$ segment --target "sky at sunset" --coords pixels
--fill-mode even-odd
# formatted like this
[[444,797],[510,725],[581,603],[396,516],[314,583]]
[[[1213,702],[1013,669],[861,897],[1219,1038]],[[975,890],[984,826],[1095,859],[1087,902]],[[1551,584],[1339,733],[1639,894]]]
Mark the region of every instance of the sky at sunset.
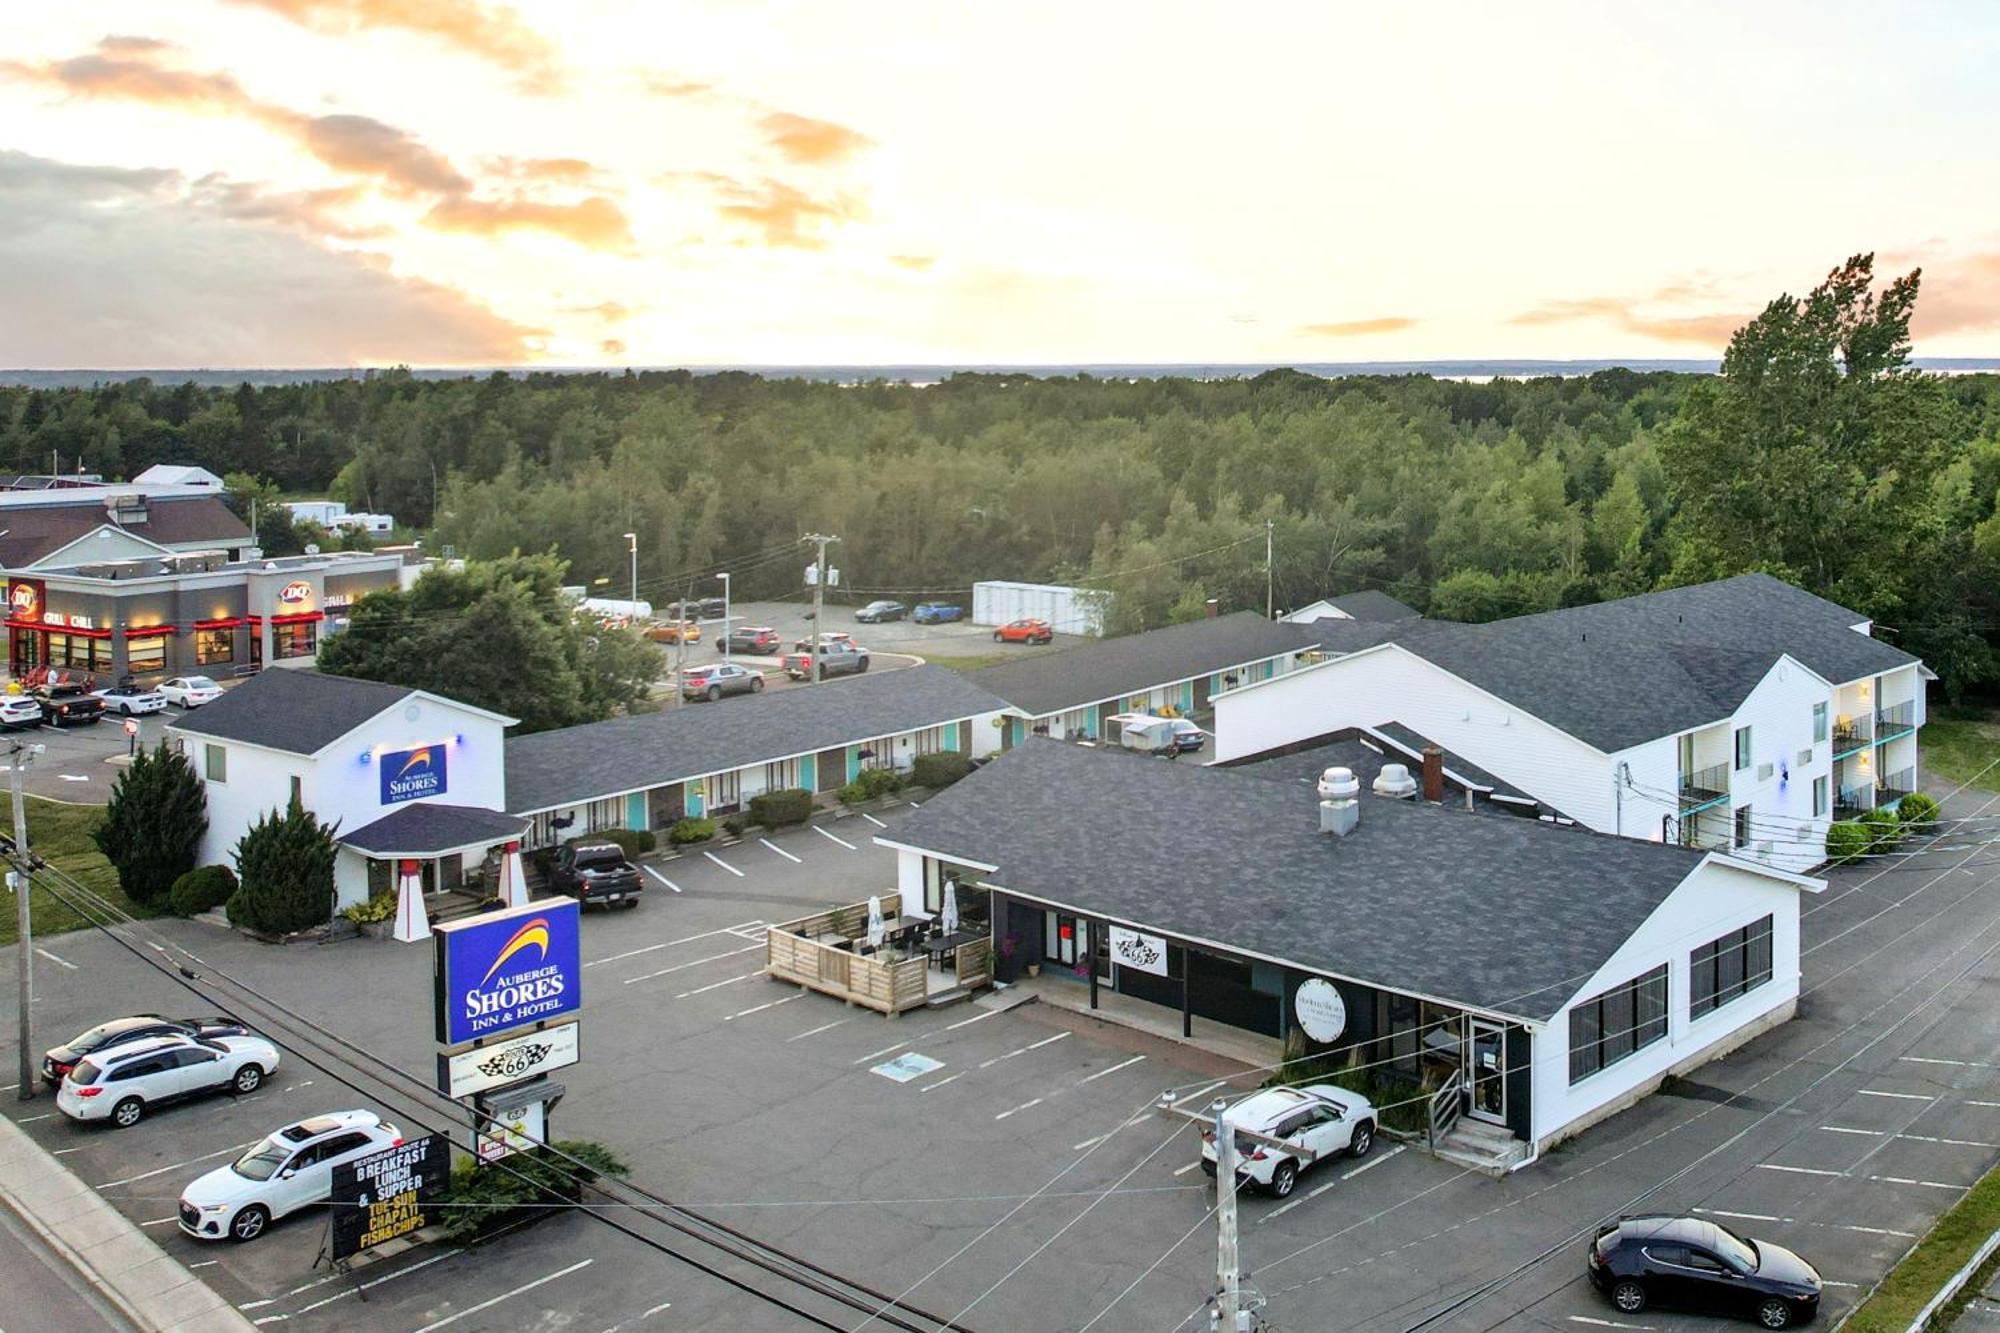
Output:
[[0,365],[23,367],[1211,361],[1714,356],[1743,317],[1859,250],[1925,272],[1918,354],[1975,357],[2000,349],[2000,21],[1976,8],[1811,4],[1248,5],[692,0],[78,0],[10,8],[0,60]]

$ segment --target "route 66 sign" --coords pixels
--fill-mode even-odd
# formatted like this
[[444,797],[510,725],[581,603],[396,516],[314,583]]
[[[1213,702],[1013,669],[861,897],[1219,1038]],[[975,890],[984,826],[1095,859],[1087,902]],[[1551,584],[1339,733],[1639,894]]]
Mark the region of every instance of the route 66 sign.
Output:
[[450,1097],[460,1097],[524,1081],[579,1062],[579,1024],[573,1022],[515,1035],[449,1056],[440,1055],[439,1086]]

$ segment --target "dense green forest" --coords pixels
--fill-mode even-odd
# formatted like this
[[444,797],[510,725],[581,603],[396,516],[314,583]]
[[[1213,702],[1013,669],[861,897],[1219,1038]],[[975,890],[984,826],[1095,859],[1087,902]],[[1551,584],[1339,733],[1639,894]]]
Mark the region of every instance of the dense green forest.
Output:
[[475,558],[554,549],[570,562],[569,579],[627,586],[627,531],[639,534],[641,594],[662,600],[729,568],[738,597],[797,594],[806,531],[834,532],[848,597],[963,595],[976,578],[1077,582],[1113,590],[1116,628],[1133,629],[1197,615],[1205,598],[1262,609],[1266,522],[1273,532],[1275,602],[1282,608],[1355,587],[1380,587],[1440,617],[1482,620],[1764,567],[1868,613],[1890,637],[1927,656],[1956,694],[1989,677],[2000,630],[2000,377],[1920,375],[1906,366],[1917,276],[1880,284],[1862,255],[1803,298],[1781,297],[1735,336],[1719,377],[1610,370],[1583,378],[1461,383],[1414,376],[1323,379],[1288,371],[1219,382],[957,375],[937,385],[839,385],[729,373],[524,374],[434,381],[391,371],[343,381],[212,390],[139,381],[84,390],[0,390],[0,455],[21,471],[46,470],[50,456],[116,477],[165,460],[254,475],[283,492],[332,493]]

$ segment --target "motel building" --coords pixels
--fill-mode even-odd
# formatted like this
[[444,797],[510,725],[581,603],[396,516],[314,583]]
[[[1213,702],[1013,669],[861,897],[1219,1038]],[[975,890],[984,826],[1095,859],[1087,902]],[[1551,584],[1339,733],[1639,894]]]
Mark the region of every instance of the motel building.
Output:
[[[1495,1173],[1524,1165],[1550,1146],[1793,1016],[1799,992],[1799,895],[1821,891],[1824,882],[1716,851],[1653,843],[1368,789],[1324,803],[1296,774],[1166,763],[1124,751],[1032,739],[931,800],[876,841],[897,850],[903,910],[937,913],[945,892],[957,893],[963,918],[988,922],[997,981],[1163,1035],[1222,1043],[1262,1065],[1278,1065],[1289,1047],[1316,1059],[1296,1074],[1364,1084],[1388,1128],[1411,1132],[1441,1155]],[[1410,775],[1384,770],[1386,790],[1408,791]]]
[[201,863],[234,865],[234,848],[253,823],[294,799],[336,830],[335,912],[397,889],[399,868],[412,861],[430,900],[465,889],[470,897],[491,896],[483,882],[510,843],[518,845],[527,821],[506,814],[503,731],[516,720],[423,691],[303,670],[261,673],[208,704],[180,715],[167,729],[204,783],[209,824],[199,852]]

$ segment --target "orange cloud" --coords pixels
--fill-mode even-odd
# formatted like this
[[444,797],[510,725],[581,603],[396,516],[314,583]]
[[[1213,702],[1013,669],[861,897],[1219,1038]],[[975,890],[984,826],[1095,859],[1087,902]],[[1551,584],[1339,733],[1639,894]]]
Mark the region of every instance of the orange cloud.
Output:
[[148,53],[170,49],[173,44],[161,39],[137,35],[111,34],[100,39],[96,46],[99,51],[109,54],[125,54]]
[[1920,293],[1912,319],[1912,334],[1923,337],[2000,328],[2000,251],[1955,255],[1937,252],[1940,243],[1933,242],[1912,252],[1878,256],[1887,268],[1921,267]]
[[724,218],[746,223],[760,231],[767,246],[815,250],[825,247],[826,238],[818,233],[821,225],[856,220],[867,215],[861,202],[843,194],[827,199],[816,199],[783,182],[768,179],[755,186],[733,180],[723,187],[724,201],[717,209]]
[[621,356],[627,351],[626,343],[616,339],[605,339],[600,344],[600,351],[608,355]]
[[764,116],[756,123],[766,136],[768,144],[791,162],[807,165],[828,165],[838,163],[873,145],[873,141],[856,131],[837,124],[775,110]]
[[311,235],[349,241],[375,239],[391,234],[387,227],[350,224],[339,214],[362,201],[368,193],[363,186],[350,186],[294,192],[268,192],[254,183],[231,181],[216,173],[195,181],[190,188],[190,200],[232,221],[286,226]]
[[920,272],[930,269],[936,262],[936,256],[906,255],[890,255],[887,259],[892,263],[907,270]]
[[651,94],[670,98],[679,98],[699,96],[713,91],[713,85],[704,82],[681,80],[670,76],[649,74],[642,77],[642,86]]
[[490,164],[497,173],[521,180],[581,186],[592,183],[602,174],[597,166],[583,159],[571,157],[553,158],[498,158]]
[[1301,326],[1301,333],[1322,337],[1345,337],[1397,332],[1413,328],[1420,322],[1416,319],[1404,317],[1382,317],[1369,319],[1328,323],[1320,323]]
[[608,324],[622,322],[627,319],[634,313],[632,309],[616,301],[605,301],[594,305],[569,307],[571,313],[592,315],[596,316]]
[[[1549,301],[1509,319],[1508,324],[1520,326],[1543,326],[1590,320],[1604,320],[1629,333],[1665,341],[1686,342],[1712,347],[1724,346],[1749,317],[1739,313],[1713,313],[1683,316],[1662,316],[1643,314],[1637,307],[1645,302],[1605,297]],[[1670,287],[1668,293],[1679,289]]]
[[255,103],[229,74],[203,74],[161,67],[144,59],[129,59],[98,53],[35,66],[12,62],[0,64],[0,76],[52,85],[79,96],[120,98],[179,109],[213,113],[251,109]]
[[303,146],[323,163],[345,173],[378,179],[398,192],[408,194],[453,194],[470,190],[471,184],[448,160],[405,131],[368,117],[346,113],[307,118],[290,112],[274,111],[265,114],[273,123],[290,127]]
[[435,230],[492,236],[518,231],[541,231],[595,250],[629,251],[635,243],[625,214],[612,200],[599,196],[589,196],[573,204],[560,204],[517,198],[490,200],[457,195],[439,200],[426,215],[424,221]]
[[534,91],[554,91],[561,81],[555,48],[510,8],[479,3],[475,0],[234,0],[271,13],[318,32],[340,34],[369,29],[397,29],[422,35],[518,75]]

